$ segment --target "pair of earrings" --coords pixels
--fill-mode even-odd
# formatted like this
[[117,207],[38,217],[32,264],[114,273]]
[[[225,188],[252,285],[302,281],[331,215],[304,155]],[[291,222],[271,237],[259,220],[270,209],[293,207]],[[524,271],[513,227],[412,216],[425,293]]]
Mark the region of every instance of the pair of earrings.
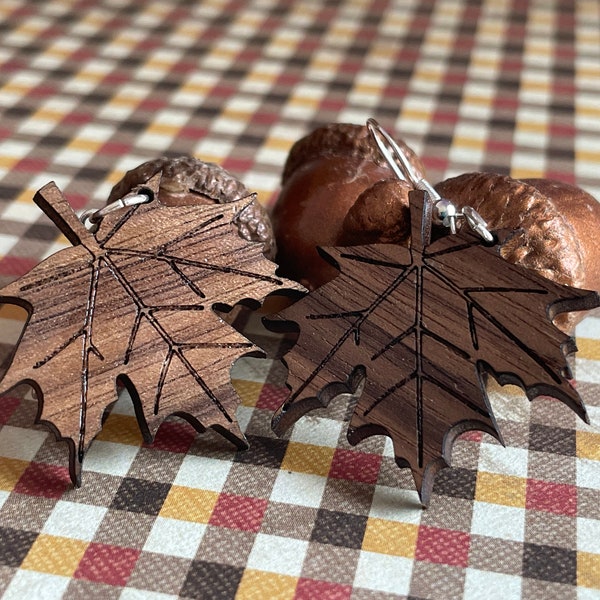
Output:
[[[116,400],[117,380],[129,390],[144,437],[150,443],[163,420],[172,413],[184,417],[200,432],[211,426],[242,449],[248,445],[234,417],[239,400],[230,380],[230,367],[239,356],[262,354],[259,348],[217,314],[239,303],[255,307],[269,295],[282,294],[296,301],[279,314],[268,316],[270,329],[297,332],[297,342],[285,356],[290,396],[274,415],[273,428],[280,435],[305,413],[340,396],[359,396],[347,433],[352,444],[372,435],[387,435],[392,438],[397,465],[411,468],[423,504],[427,506],[436,472],[448,464],[453,440],[462,432],[478,428],[501,439],[485,390],[486,377],[520,385],[530,398],[546,393],[560,399],[586,420],[584,404],[571,383],[565,355],[575,350],[572,339],[551,324],[556,314],[600,306],[599,294],[562,286],[503,259],[496,249],[511,233],[489,231],[475,211],[458,212],[422,180],[416,180],[391,137],[370,120],[371,136],[394,171],[414,185],[410,197],[411,240],[408,247],[386,244],[321,249],[322,256],[340,272],[338,277],[307,295],[300,285],[277,275],[277,265],[263,256],[270,248],[269,232],[255,198],[238,182],[220,179],[224,171],[207,166],[197,191],[207,199],[240,198],[231,202],[202,204],[178,201],[176,188],[168,205],[160,199],[160,171],[116,201],[79,219],[53,182],[40,189],[34,200],[72,244],[0,291],[0,302],[21,305],[30,315],[0,387],[2,393],[23,382],[32,385],[39,399],[38,418],[69,444],[71,479],[79,486],[84,453],[101,428],[104,411]],[[451,232],[433,240],[431,233],[435,220],[445,222]],[[473,230],[455,227],[462,214]]]

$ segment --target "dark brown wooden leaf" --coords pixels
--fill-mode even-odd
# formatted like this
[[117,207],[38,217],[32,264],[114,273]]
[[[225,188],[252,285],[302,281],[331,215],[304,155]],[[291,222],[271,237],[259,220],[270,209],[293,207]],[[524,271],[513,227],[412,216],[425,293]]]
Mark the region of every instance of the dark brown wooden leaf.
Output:
[[[95,234],[86,230],[54,184],[47,184],[34,199],[73,244],[36,266],[33,270],[0,291],[0,302],[17,304],[29,310],[29,318],[4,379],[0,383],[2,393],[21,383],[28,383],[36,390],[40,405],[38,421],[45,423],[61,438],[69,442],[71,478],[78,484],[84,452],[100,429],[105,410],[116,401],[116,380],[122,381],[131,394],[144,438],[150,442],[162,421],[171,413],[184,417],[200,431],[211,426],[241,448],[247,445],[234,416],[239,400],[228,375],[233,362],[242,355],[257,351],[257,347],[221,319],[211,308],[218,303],[232,305],[244,299],[261,299],[278,288],[298,287],[275,276],[276,265],[262,256],[262,244],[243,241],[233,223],[255,200],[246,198],[227,204],[175,207],[162,205],[158,199],[106,215]],[[146,187],[154,196],[159,180],[158,175]]]
[[430,243],[429,218],[422,219],[423,206],[428,207],[422,192],[412,192],[411,197],[412,242],[409,248],[389,244],[327,249],[322,254],[341,272],[338,277],[277,315],[278,319],[295,323],[301,332],[295,347],[285,356],[291,395],[273,418],[274,431],[281,434],[306,412],[324,406],[341,395],[359,396],[348,430],[348,439],[353,445],[369,436],[381,434],[391,437],[398,466],[410,466],[424,506],[428,503],[436,471],[449,464],[453,441],[462,432],[476,428],[501,438],[484,388],[489,374],[502,384],[511,383],[521,386],[530,399],[544,393],[560,399],[586,420],[586,411],[578,394],[570,383],[566,354],[575,351],[574,341],[552,324],[552,317],[561,312],[589,309],[599,305],[599,294],[556,284],[501,258],[496,247],[486,247],[477,236],[465,230]]

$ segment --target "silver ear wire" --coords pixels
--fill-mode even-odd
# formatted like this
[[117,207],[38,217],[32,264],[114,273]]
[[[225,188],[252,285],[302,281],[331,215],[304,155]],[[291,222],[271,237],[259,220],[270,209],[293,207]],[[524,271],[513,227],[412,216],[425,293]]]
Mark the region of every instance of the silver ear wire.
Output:
[[449,228],[452,234],[456,234],[460,226],[460,222],[463,218],[469,224],[470,228],[487,242],[492,242],[494,238],[487,228],[487,223],[476,210],[468,206],[459,211],[451,201],[443,198],[427,180],[419,176],[405,154],[388,132],[383,129],[375,119],[371,118],[367,120],[367,127],[381,154],[385,159],[398,178],[412,185],[414,189],[425,191],[435,204],[435,212],[434,219],[439,223]]

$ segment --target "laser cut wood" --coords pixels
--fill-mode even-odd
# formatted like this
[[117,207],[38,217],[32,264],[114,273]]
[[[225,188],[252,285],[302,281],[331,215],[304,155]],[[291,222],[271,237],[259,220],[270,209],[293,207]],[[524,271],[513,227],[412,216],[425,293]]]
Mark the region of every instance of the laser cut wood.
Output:
[[273,429],[280,435],[304,414],[316,408],[325,407],[334,399],[350,395],[359,396],[347,432],[351,445],[373,435],[387,435],[392,439],[398,466],[410,467],[423,504],[428,504],[436,472],[449,465],[452,445],[458,434],[474,429],[485,431],[502,440],[485,391],[486,378],[491,374],[500,384],[513,383],[523,388],[530,399],[544,393],[560,399],[586,421],[587,417],[581,398],[569,381],[570,374],[565,355],[576,350],[574,340],[552,325],[552,317],[567,311],[592,309],[600,304],[598,293],[561,286],[500,258],[497,246],[488,247],[464,226],[461,232],[431,242],[430,207],[423,192],[410,192],[411,242],[409,249],[398,245],[375,245],[325,249],[321,254],[341,272],[339,276],[277,315],[280,322],[271,322],[270,327],[279,330],[300,329],[297,343],[284,358],[289,369],[288,382],[292,394],[273,417]]
[[[285,286],[299,287],[275,276],[276,265],[263,257],[263,244],[244,241],[233,223],[256,201],[251,196],[226,204],[177,206],[165,206],[155,197],[152,201],[106,215],[95,234],[86,230],[53,182],[40,190],[34,200],[74,245],[51,256],[28,273],[0,291],[0,302],[20,305],[29,311],[29,318],[0,387],[2,393],[23,382],[32,385],[40,399],[37,421],[48,425],[59,439],[66,440],[70,450],[70,472],[73,483],[80,484],[83,455],[100,428],[105,410],[117,400],[116,383],[119,379],[131,394],[144,438],[150,442],[162,421],[173,413],[186,419],[200,432],[211,426],[240,448],[248,446],[234,416],[239,400],[228,375],[234,359],[259,349],[211,310],[216,303],[232,305],[245,299],[258,299]],[[159,179],[157,175],[144,187],[152,197],[156,195]]]

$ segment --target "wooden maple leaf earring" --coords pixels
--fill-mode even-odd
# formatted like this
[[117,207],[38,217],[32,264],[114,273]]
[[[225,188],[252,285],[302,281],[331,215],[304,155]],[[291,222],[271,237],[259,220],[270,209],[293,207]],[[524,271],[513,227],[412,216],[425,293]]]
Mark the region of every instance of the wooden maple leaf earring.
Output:
[[[367,130],[393,173],[413,190],[408,192],[408,245],[386,243],[320,248],[320,254],[338,274],[275,317],[280,321],[293,323],[301,331],[296,344],[285,357],[290,395],[273,417],[273,429],[280,434],[308,411],[327,406],[334,399],[350,395],[359,397],[348,427],[348,440],[352,445],[371,435],[387,435],[392,439],[397,465],[410,468],[423,505],[428,505],[436,472],[449,465],[452,446],[457,436],[470,429],[482,430],[502,440],[486,392],[486,381],[491,374],[500,384],[518,384],[531,400],[542,394],[560,399],[587,422],[587,415],[581,399],[571,383],[566,355],[576,349],[572,338],[552,324],[555,317],[566,312],[592,309],[600,305],[599,293],[564,286],[503,258],[502,251],[521,237],[523,232],[499,230],[492,235],[481,215],[470,206],[460,208],[441,197],[415,168],[400,146],[372,120]],[[446,229],[432,234],[436,221]],[[471,227],[460,226],[465,220]]]
[[[257,347],[217,315],[212,306],[221,303],[232,305],[247,299],[256,303],[275,290],[300,287],[275,275],[276,265],[263,255],[272,250],[272,237],[254,195],[221,168],[198,161],[193,166],[197,180],[171,206],[161,201],[161,184],[176,196],[177,188],[169,177],[168,164],[151,164],[152,175],[130,186],[138,171],[115,189],[118,200],[83,216],[83,222],[77,217],[58,188],[51,182],[36,194],[34,200],[74,246],[52,255],[22,277],[0,290],[0,302],[22,306],[30,315],[0,386],[2,394],[21,383],[31,384],[37,394],[39,406],[37,421],[48,425],[59,439],[68,441],[70,474],[74,484],[80,484],[82,463],[86,449],[101,429],[104,412],[117,400],[117,380],[123,383],[130,393],[145,441],[151,442],[161,422],[172,413],[187,419],[200,433],[210,426],[242,449],[248,446],[234,416],[239,400],[230,380],[230,367],[239,356],[258,352]],[[167,170],[167,177],[161,180],[161,171]]]

